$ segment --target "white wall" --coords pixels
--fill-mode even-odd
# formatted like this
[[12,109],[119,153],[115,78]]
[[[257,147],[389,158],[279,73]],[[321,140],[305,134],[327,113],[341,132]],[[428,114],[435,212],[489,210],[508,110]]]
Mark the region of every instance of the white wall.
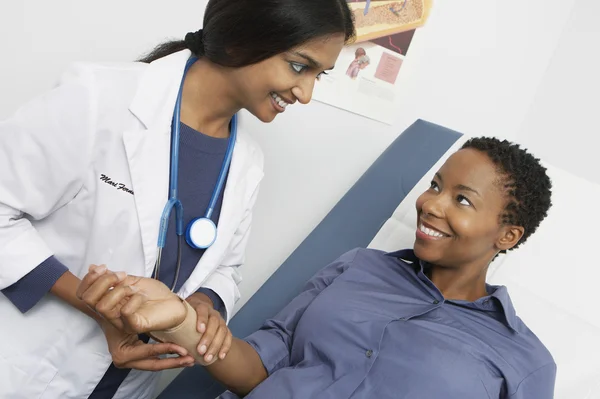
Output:
[[[251,131],[262,145],[266,156],[266,171],[255,213],[255,220],[241,287],[243,297],[237,308],[246,301],[285,259],[392,140],[418,117],[473,135],[492,135],[513,139],[521,139],[560,166],[560,160],[582,175],[588,175],[592,166],[594,95],[598,90],[598,58],[593,54],[599,35],[592,21],[599,8],[590,0],[532,0],[516,3],[494,0],[440,0],[435,2],[430,21],[415,36],[399,78],[403,91],[396,125],[388,126],[318,103],[292,107],[269,126],[250,121]],[[101,2],[22,0],[5,4],[0,17],[0,49],[4,55],[0,75],[0,118],[9,115],[18,105],[37,93],[50,87],[62,69],[73,60],[130,60],[167,37],[182,37],[187,31],[199,28],[204,1],[108,0]],[[580,141],[571,145],[569,155],[562,151],[565,137],[576,137]],[[589,159],[577,155],[583,150]]]
[[22,0],[11,2],[3,2],[0,14],[0,48],[3,63],[0,67],[0,118],[6,117],[21,103],[51,86],[59,75],[70,62],[78,60],[93,60],[118,61],[134,59],[160,42],[173,37],[180,38],[189,30],[198,29],[202,21],[205,2],[180,0],[161,1],[157,0],[137,0],[121,1],[115,0],[93,1],[63,0]]
[[417,32],[401,74],[405,90],[403,98],[405,105],[399,110],[403,127],[418,116],[472,135],[492,135],[515,139],[542,77],[543,72],[551,58],[574,0],[531,0],[515,3],[487,0],[459,0],[445,1],[439,0],[434,3],[432,15],[426,26]]
[[566,25],[540,83],[539,88],[518,134],[519,141],[535,150],[543,158],[554,165],[593,182],[600,183],[600,162],[599,158],[600,138],[599,116],[600,112],[600,54],[597,49],[600,42],[600,26],[597,21],[600,14],[600,4],[593,0],[578,0],[568,16]]

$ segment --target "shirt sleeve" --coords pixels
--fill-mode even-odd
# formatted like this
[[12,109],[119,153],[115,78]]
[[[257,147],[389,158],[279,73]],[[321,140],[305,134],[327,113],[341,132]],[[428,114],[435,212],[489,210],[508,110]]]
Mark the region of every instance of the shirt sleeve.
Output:
[[335,261],[324,268],[308,281],[301,293],[297,296],[281,311],[273,318],[266,321],[260,330],[252,334],[245,339],[257,352],[269,376],[280,368],[289,366],[292,341],[295,329],[305,310],[317,296],[351,265],[358,250],[353,250],[343,255]]
[[531,398],[542,399],[553,399],[557,366],[554,362],[540,368],[525,378],[518,386],[516,392],[509,396],[509,399],[527,399]]
[[51,256],[15,283],[3,289],[2,292],[22,313],[26,313],[40,301],[45,294],[49,292],[52,287],[56,282],[68,269],[68,268],[53,256]]
[[227,313],[225,305],[222,299],[216,292],[209,288],[201,287],[196,292],[205,294],[210,298],[213,303],[213,308],[220,313],[223,319],[227,321]]

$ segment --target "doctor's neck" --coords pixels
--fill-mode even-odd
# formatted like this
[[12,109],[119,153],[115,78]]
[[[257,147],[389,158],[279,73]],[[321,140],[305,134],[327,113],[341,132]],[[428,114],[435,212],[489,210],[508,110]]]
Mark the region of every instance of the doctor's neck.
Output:
[[242,107],[230,75],[230,69],[222,67],[211,62],[205,58],[201,58],[191,66],[186,76],[182,92],[181,121],[192,128],[206,135],[219,138],[229,137],[229,124],[231,119]]

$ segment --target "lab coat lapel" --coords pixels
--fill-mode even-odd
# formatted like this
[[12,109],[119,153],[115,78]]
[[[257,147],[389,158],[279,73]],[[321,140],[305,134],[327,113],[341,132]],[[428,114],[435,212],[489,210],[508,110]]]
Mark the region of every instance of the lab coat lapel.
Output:
[[169,157],[170,143],[169,136],[160,131],[127,131],[123,138],[127,154],[141,236],[144,255],[145,276],[151,276],[156,256],[158,233],[161,212],[167,200],[169,180]]
[[170,137],[172,116],[185,64],[190,55],[190,51],[183,51],[154,62],[150,64],[141,79],[139,88],[129,110],[136,116],[143,126],[124,132],[123,139],[128,161],[138,217],[144,255],[145,276],[150,276],[153,271],[156,255],[160,218],[168,197],[170,161]]

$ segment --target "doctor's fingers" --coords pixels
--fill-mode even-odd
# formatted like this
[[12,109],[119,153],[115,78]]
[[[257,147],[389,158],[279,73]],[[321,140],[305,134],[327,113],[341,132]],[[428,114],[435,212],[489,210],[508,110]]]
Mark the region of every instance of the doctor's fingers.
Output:
[[206,327],[208,323],[211,309],[207,303],[201,303],[194,308],[197,314],[197,331],[202,334],[206,332]]
[[82,287],[82,291],[80,299],[84,301],[89,306],[95,309],[97,303],[107,294],[109,290],[117,285],[127,277],[127,274],[123,272],[114,272],[108,271],[97,278],[90,284],[86,287]]
[[218,358],[222,360],[226,355],[231,345],[231,332],[226,326],[220,325],[220,326],[210,345],[206,354],[204,357],[205,362],[209,363]]
[[[202,336],[197,348],[199,354],[205,356],[205,361],[210,362],[215,355],[216,351],[220,348],[225,338],[225,335],[228,330],[224,320],[222,318],[219,313],[213,310],[211,311],[206,330]],[[213,352],[209,354],[209,347],[213,347]],[[225,330],[225,334],[219,331]],[[214,346],[218,346],[216,350],[214,350]],[[206,359],[212,355],[210,359]]]
[[[186,353],[185,349],[170,343],[163,343],[147,344],[139,343],[139,344],[129,347],[123,353],[113,354],[113,362],[117,368],[131,368],[140,370],[157,371],[168,369],[190,366],[194,364],[194,358],[189,355],[181,356],[182,353]],[[177,357],[160,358],[159,356],[168,354],[177,354],[181,355]]]
[[91,285],[100,277],[107,271],[107,267],[104,265],[100,265],[98,266],[93,264],[88,267],[88,272],[81,281],[77,289],[76,294],[77,298],[80,299],[82,295],[87,289]]

